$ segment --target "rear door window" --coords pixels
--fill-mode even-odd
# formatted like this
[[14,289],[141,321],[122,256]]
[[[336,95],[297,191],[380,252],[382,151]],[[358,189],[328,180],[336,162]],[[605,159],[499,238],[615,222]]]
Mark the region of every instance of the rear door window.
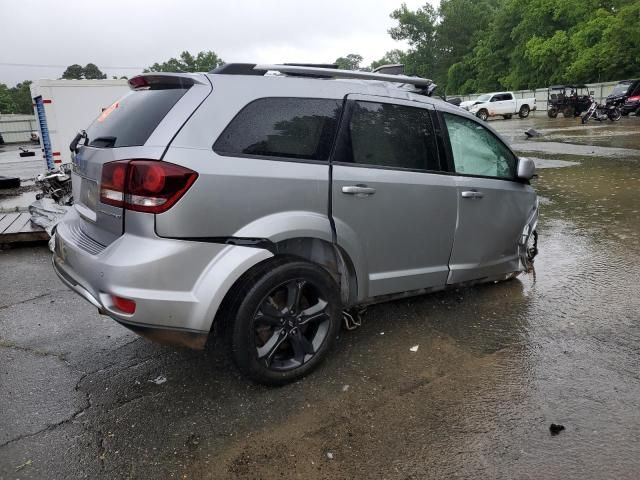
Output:
[[494,135],[484,126],[473,120],[451,114],[445,113],[443,115],[445,120],[453,157],[456,174],[511,179],[515,178],[517,160],[514,154]]
[[356,164],[416,170],[439,171],[440,167],[437,148],[430,115],[427,109],[394,104],[363,101],[354,101],[352,107],[347,132],[348,136],[337,160]]
[[89,146],[101,148],[112,148],[144,145],[147,140],[165,116],[188,90],[188,88],[164,88],[132,91],[102,111],[100,115],[87,130],[88,142]]
[[342,107],[342,101],[334,99],[300,98],[278,97],[258,99],[244,107],[230,123],[214,144],[214,152],[223,155],[234,155],[262,157],[278,157],[295,159],[324,161],[328,160],[335,135]]

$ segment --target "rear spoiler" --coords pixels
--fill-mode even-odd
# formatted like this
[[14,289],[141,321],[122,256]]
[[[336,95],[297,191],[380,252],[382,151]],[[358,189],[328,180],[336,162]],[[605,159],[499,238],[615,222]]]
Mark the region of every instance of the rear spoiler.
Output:
[[175,89],[187,89],[196,84],[209,85],[200,74],[176,73],[162,73],[154,72],[135,76],[128,80],[128,84],[132,90],[152,90]]

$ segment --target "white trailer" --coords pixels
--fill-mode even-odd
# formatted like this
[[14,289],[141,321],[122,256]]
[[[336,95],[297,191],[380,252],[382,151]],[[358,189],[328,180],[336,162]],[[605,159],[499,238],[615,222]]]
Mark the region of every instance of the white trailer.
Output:
[[69,145],[79,131],[87,128],[100,114],[103,109],[108,107],[130,90],[126,79],[110,80],[104,80],[37,80],[32,83],[30,89],[39,130],[43,158],[49,170],[56,164],[71,162]]

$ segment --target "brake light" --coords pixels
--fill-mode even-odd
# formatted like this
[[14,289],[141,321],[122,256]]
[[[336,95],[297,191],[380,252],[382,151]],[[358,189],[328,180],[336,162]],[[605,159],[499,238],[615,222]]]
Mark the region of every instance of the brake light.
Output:
[[128,81],[130,88],[134,90],[145,89],[149,88],[149,84],[147,80],[144,76],[137,76],[133,77]]
[[633,96],[628,98],[628,101],[640,101],[640,96]]
[[190,169],[170,163],[152,160],[122,160],[103,164],[100,193],[100,201],[106,204],[135,211],[150,213],[161,213],[166,211],[177,202],[197,179],[198,174]]

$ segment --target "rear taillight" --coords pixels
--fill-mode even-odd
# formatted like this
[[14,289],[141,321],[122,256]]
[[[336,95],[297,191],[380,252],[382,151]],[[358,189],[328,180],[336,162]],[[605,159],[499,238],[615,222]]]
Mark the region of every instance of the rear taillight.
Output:
[[640,96],[631,96],[633,97],[629,97],[628,100],[629,101],[635,102],[636,101],[640,101]]
[[134,211],[150,213],[161,213],[166,211],[178,201],[196,180],[198,174],[187,168],[166,162],[150,160],[123,160],[103,164],[100,193],[100,202]]

